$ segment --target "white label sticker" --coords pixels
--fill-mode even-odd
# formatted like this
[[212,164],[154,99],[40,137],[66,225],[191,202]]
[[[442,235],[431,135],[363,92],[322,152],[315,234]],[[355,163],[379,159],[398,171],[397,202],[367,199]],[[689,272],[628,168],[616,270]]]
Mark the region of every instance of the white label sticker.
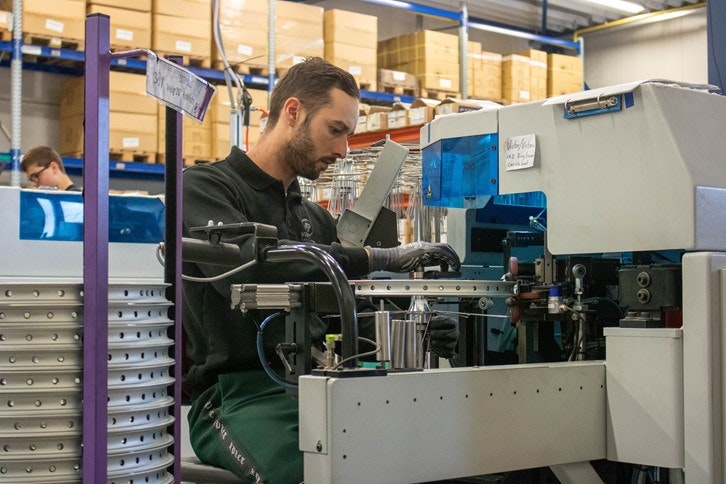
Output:
[[122,146],[125,148],[138,148],[140,145],[140,139],[137,137],[129,137],[127,138],[123,138],[122,141]]
[[56,20],[50,19],[46,19],[45,24],[45,28],[48,30],[56,32],[61,33],[64,31],[64,23]]
[[216,90],[211,84],[183,67],[164,59],[149,51],[147,63],[146,78],[146,92],[176,110],[189,115],[202,122],[210,101]]
[[134,32],[129,30],[122,29],[118,28],[120,29],[116,29],[116,33],[115,35],[116,39],[118,39],[128,41],[133,41],[134,36]]
[[507,171],[530,168],[534,166],[536,146],[536,139],[535,134],[532,134],[505,139],[505,170]]
[[28,45],[24,45],[21,47],[21,51],[23,54],[34,55],[38,55],[38,56],[42,54],[42,48],[39,46]]
[[449,79],[440,79],[439,83],[440,87],[447,89],[451,89],[453,85],[453,82]]
[[0,11],[0,24],[2,24],[6,25],[9,23],[10,13],[11,12],[4,11]]
[[351,66],[348,68],[348,72],[353,75],[356,76],[360,76],[362,73],[362,67],[358,66]]
[[292,64],[295,65],[299,64],[306,61],[306,57],[305,56],[301,56],[295,55],[292,59]]
[[253,50],[252,46],[240,44],[237,46],[237,50],[238,54],[246,56],[251,56],[253,52]]
[[192,50],[192,43],[187,41],[177,40],[175,43],[175,49],[184,52],[191,52]]
[[407,76],[405,72],[397,71],[393,71],[392,76],[395,81],[405,81]]
[[520,90],[520,99],[524,99],[526,100],[530,99],[530,92],[527,90]]

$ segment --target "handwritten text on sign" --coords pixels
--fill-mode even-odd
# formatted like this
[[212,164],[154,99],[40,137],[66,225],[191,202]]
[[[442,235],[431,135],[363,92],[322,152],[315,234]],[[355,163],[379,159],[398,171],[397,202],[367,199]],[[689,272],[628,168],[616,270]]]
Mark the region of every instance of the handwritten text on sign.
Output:
[[201,121],[203,120],[206,110],[215,91],[214,86],[182,67],[165,59],[159,57],[152,52],[148,52],[146,88],[148,94],[158,99],[168,106]]
[[505,169],[506,171],[530,168],[534,165],[536,145],[536,138],[534,134],[520,136],[506,139],[505,144]]

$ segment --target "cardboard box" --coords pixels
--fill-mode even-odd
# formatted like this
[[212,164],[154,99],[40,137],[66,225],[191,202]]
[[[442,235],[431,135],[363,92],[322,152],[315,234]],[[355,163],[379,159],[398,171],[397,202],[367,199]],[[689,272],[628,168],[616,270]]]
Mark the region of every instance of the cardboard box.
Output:
[[100,5],[89,5],[88,9],[88,13],[102,13],[110,16],[110,42],[112,46],[126,47],[147,49],[151,48],[151,13],[124,9]]
[[153,0],[153,12],[157,14],[187,18],[191,18],[205,21],[209,24],[212,19],[212,5],[210,0]]
[[414,75],[403,71],[399,71],[388,69],[378,69],[377,76],[377,81],[380,86],[392,87],[394,86],[403,88],[403,89],[418,93],[419,89],[419,79]]
[[[86,6],[84,0],[55,0],[51,2],[43,0],[23,0],[23,32],[40,36],[81,42],[85,37],[85,14]],[[0,0],[0,9],[12,12],[12,0]]]
[[[109,77],[109,112],[125,112],[152,115],[156,116],[158,103],[152,98],[146,95],[146,82],[145,75],[111,71]],[[84,80],[81,76],[64,80],[61,87],[61,95],[59,107],[59,117],[66,117],[84,114]]]
[[489,100],[463,100],[449,97],[441,101],[439,105],[435,109],[435,113],[437,116],[447,114],[474,111],[484,108],[494,108],[502,106]]
[[90,0],[86,3],[90,6],[93,5],[102,5],[106,6],[147,12],[151,12],[152,6],[152,0]]
[[441,101],[423,98],[415,98],[408,111],[409,123],[410,126],[421,125],[433,121],[435,114],[435,108]]
[[531,99],[531,70],[529,58],[520,55],[512,54],[503,57],[502,66],[502,96],[505,101],[512,103],[529,102]]
[[[155,115],[110,112],[109,117],[109,151],[131,151],[153,153],[157,153],[157,119]],[[63,155],[76,155],[83,152],[83,114],[74,116],[60,117],[59,122],[59,152]]]
[[11,16],[12,16],[11,12],[9,11],[0,10],[0,31],[9,31],[10,27],[9,25]]
[[323,57],[324,53],[323,28],[323,8],[311,5],[281,0],[276,0],[275,6],[276,12],[275,25],[276,67],[289,67],[303,61],[306,57],[315,56]]
[[277,34],[276,39],[277,55],[276,53],[276,67],[288,67],[304,61],[308,57],[323,57],[324,53],[324,46],[322,36],[316,38],[310,37],[293,37]]
[[357,134],[367,132],[367,116],[370,109],[370,105],[361,102],[359,105],[359,114],[356,126],[354,133]]
[[[220,25],[220,29],[224,48],[227,59],[230,64],[244,63],[244,64],[256,67],[266,67],[268,62],[268,29],[240,29],[236,26],[224,25]],[[221,61],[221,56],[216,47],[216,44],[212,43],[213,61]]]
[[467,64],[469,70],[477,70],[481,69],[482,65],[482,46],[480,42],[469,41],[467,44]]
[[408,126],[408,112],[410,104],[399,102],[394,102],[391,107],[387,114],[387,125],[388,129],[392,129],[401,128]]
[[190,56],[205,58],[209,58],[211,53],[211,26],[208,21],[195,19],[153,14],[152,19],[152,49],[170,53],[177,53]]
[[[220,86],[209,107],[206,118],[212,123],[230,123],[231,105],[228,90],[224,86]],[[266,90],[252,89],[247,89],[252,99],[252,107],[259,109],[250,112],[250,125],[256,126],[260,126],[260,119],[263,115],[263,110],[267,111],[268,103],[268,93]],[[234,89],[235,103],[238,90]]]
[[583,72],[583,63],[581,57],[558,54],[548,54],[548,59],[547,61],[548,69],[555,71],[560,70]]
[[390,107],[382,106],[371,106],[367,116],[367,131],[377,131],[384,130],[388,129],[388,112],[390,109]]
[[377,83],[377,57],[375,49],[333,42],[332,43],[326,42],[324,46],[324,58],[335,65],[344,69],[354,76],[358,82],[360,87],[364,87],[369,90],[375,90]]
[[365,47],[375,50],[377,49],[378,33],[378,18],[374,16],[337,9],[331,9],[324,12],[324,41],[327,43],[340,43]]

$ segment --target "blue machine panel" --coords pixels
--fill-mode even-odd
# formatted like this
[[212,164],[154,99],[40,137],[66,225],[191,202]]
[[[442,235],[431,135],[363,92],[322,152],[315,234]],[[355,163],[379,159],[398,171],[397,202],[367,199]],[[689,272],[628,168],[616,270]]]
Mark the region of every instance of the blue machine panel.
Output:
[[440,140],[424,148],[422,155],[422,197],[424,205],[460,208],[468,208],[483,207],[491,195],[496,195],[498,191],[498,134],[494,133]]
[[[23,240],[79,241],[83,240],[83,199],[79,192],[47,192],[31,190],[22,190],[20,196],[19,237]],[[160,199],[151,197],[119,196],[109,196],[109,242],[148,243],[156,244],[164,240],[164,205]]]

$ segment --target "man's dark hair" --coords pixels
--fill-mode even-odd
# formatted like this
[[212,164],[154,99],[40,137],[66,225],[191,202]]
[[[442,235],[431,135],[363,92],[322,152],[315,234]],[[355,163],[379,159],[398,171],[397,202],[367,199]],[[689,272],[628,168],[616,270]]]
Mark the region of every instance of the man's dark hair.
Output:
[[52,162],[56,162],[61,172],[65,173],[64,165],[60,156],[56,151],[49,147],[45,146],[37,146],[27,151],[22,160],[21,165],[21,169],[24,171],[33,166],[38,166],[44,168],[48,167]]
[[274,88],[271,95],[268,123],[268,127],[273,127],[277,123],[285,102],[292,97],[298,98],[303,106],[310,115],[331,102],[331,88],[337,88],[354,98],[360,99],[360,92],[355,78],[348,72],[319,57],[311,57],[293,66],[277,84]]

